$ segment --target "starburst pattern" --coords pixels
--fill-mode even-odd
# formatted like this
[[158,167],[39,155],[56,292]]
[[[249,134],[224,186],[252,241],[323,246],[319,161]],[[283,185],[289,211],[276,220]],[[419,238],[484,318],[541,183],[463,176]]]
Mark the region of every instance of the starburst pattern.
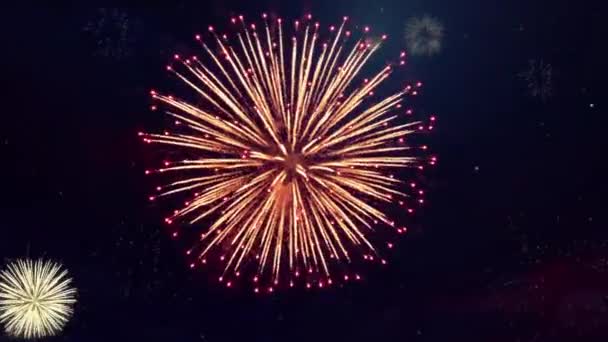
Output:
[[[236,43],[232,45],[226,36],[209,27],[211,40],[204,41],[200,34],[196,36],[208,56],[208,64],[196,56],[185,58],[175,55],[177,65],[166,68],[202,97],[203,106],[152,91],[153,98],[168,107],[167,113],[175,119],[176,131],[159,134],[140,133],[145,142],[169,145],[173,151],[182,150],[189,157],[178,161],[166,162],[162,169],[145,171],[172,174],[176,181],[156,189],[160,192],[150,200],[186,192],[195,195],[165,221],[186,220],[192,224],[208,218],[215,220],[200,237],[200,243],[186,252],[200,261],[205,264],[214,250],[218,251],[217,258],[225,263],[224,272],[220,280],[231,286],[230,277],[238,277],[245,265],[258,265],[254,283],[266,274],[275,285],[283,272],[288,275],[290,287],[301,274],[316,274],[319,287],[332,284],[330,264],[350,263],[354,256],[352,250],[362,251],[366,259],[382,261],[368,236],[381,223],[393,232],[405,232],[380,209],[392,204],[406,206],[405,200],[423,203],[422,198],[412,198],[404,192],[405,185],[390,170],[412,167],[422,168],[421,162],[435,163],[435,159],[420,160],[404,138],[417,131],[434,128],[418,122],[398,123],[403,117],[412,113],[411,109],[402,108],[405,95],[417,95],[421,83],[406,86],[392,95],[376,100],[374,92],[393,73],[394,65],[388,65],[358,86],[354,83],[362,68],[387,37],[375,40],[367,38],[353,39],[344,19],[342,25],[329,27],[331,39],[321,43],[319,24],[311,21],[311,16],[294,23],[294,36],[286,40],[282,19],[270,20],[263,14],[264,25],[246,24],[242,16],[232,19],[233,24],[243,26],[236,34]],[[402,52],[396,65],[404,65]],[[417,197],[424,192],[416,188]],[[371,29],[364,27],[364,35]]]
[[27,259],[17,261],[8,265],[0,274],[0,321],[5,327],[7,334],[17,337],[26,338],[37,338],[54,335],[62,330],[72,314],[72,306],[76,301],[75,296],[76,290],[70,286],[72,280],[67,277],[67,272],[57,263],[42,260],[34,261]]

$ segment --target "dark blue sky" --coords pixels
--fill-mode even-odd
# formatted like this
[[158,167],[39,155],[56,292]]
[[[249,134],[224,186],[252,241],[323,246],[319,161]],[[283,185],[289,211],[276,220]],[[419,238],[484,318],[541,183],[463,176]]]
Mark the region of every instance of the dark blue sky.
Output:
[[[151,5],[25,6],[3,11],[4,98],[0,140],[4,184],[0,204],[0,255],[6,260],[25,256],[58,258],[71,270],[80,293],[75,317],[58,341],[283,341],[287,340],[392,341],[512,341],[592,339],[607,336],[606,303],[600,299],[608,294],[608,269],[591,267],[608,259],[605,209],[604,120],[605,107],[599,72],[606,68],[599,6],[581,2],[485,1],[182,1]],[[216,285],[204,272],[189,273],[180,251],[160,224],[164,208],[151,206],[144,200],[152,185],[141,174],[155,157],[137,141],[136,132],[163,122],[149,110],[149,88],[172,89],[176,84],[162,68],[173,52],[188,53],[196,49],[191,37],[209,25],[226,26],[230,15],[240,12],[254,18],[265,10],[292,19],[310,11],[323,23],[335,22],[348,14],[356,24],[368,24],[392,37],[386,49],[400,51],[406,19],[428,13],[442,21],[446,31],[443,51],[433,58],[412,57],[405,76],[425,82],[425,88],[415,110],[439,115],[438,129],[427,141],[440,158],[440,166],[422,180],[429,186],[428,206],[413,223],[414,229],[400,245],[388,270],[370,270],[363,284],[316,294],[297,291],[258,299],[243,291],[228,292]],[[128,35],[122,44],[117,33],[102,36],[126,55],[103,57],[85,26],[97,20],[100,7],[116,8],[128,18]],[[545,103],[526,95],[525,85],[516,75],[526,68],[529,59],[544,60],[553,66],[555,96]],[[596,308],[581,322],[578,306]]]

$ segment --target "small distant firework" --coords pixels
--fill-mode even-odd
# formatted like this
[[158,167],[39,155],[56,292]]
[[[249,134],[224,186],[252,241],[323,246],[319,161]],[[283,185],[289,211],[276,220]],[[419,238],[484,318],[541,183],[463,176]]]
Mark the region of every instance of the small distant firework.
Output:
[[417,17],[409,19],[406,25],[405,36],[408,51],[413,55],[424,55],[428,56],[436,54],[441,50],[444,32],[443,25],[436,19],[427,15],[418,18]]
[[146,296],[155,294],[156,291],[160,289],[163,282],[163,276],[170,276],[165,272],[161,272],[160,267],[161,230],[157,227],[145,227],[143,224],[135,228],[123,224],[120,228],[118,239],[115,242],[112,255],[116,264],[117,275],[125,285],[123,288],[123,295],[129,298],[135,295]]
[[84,29],[95,42],[94,54],[103,57],[121,59],[132,55],[133,31],[133,24],[131,19],[126,10],[115,8],[100,8],[92,19],[85,25]]
[[554,83],[553,72],[553,68],[551,64],[547,63],[541,59],[539,60],[529,60],[527,69],[517,75],[526,83],[527,90],[529,95],[539,99],[544,102],[550,98],[553,94],[553,87]]
[[[290,287],[296,282],[321,288],[332,284],[330,265],[344,265],[360,259],[386,264],[368,237],[375,230],[385,230],[397,234],[405,232],[405,228],[396,224],[380,208],[413,212],[415,207],[423,203],[423,191],[412,182],[404,183],[393,171],[405,168],[424,169],[423,164],[435,164],[435,157],[424,159],[418,156],[427,146],[413,146],[407,137],[416,132],[433,130],[434,116],[427,125],[420,122],[398,123],[413,113],[411,108],[402,108],[404,96],[416,96],[422,84],[418,82],[404,87],[388,97],[376,99],[376,88],[404,61],[405,53],[401,53],[395,65],[387,65],[375,75],[358,84],[353,84],[361,69],[386,38],[374,39],[367,37],[371,29],[364,26],[362,38],[352,40],[345,17],[341,25],[328,27],[331,40],[321,40],[319,23],[312,22],[310,14],[302,21],[295,21],[293,35],[285,33],[282,19],[270,20],[263,14],[263,25],[246,24],[242,16],[230,20],[239,28],[235,44],[230,44],[226,36],[209,27],[209,39],[196,35],[208,57],[207,64],[197,57],[174,56],[179,68],[170,65],[166,68],[202,97],[201,106],[152,90],[152,98],[168,106],[167,113],[175,119],[176,130],[157,134],[139,133],[145,142],[165,144],[174,152],[182,151],[187,157],[165,162],[163,168],[146,172],[173,175],[175,180],[168,185],[158,187],[159,194],[149,200],[186,193],[185,206],[166,219],[169,224],[180,219],[193,224],[212,217],[216,220],[200,237],[200,242],[186,253],[198,259],[190,267],[220,261],[225,264],[220,281],[230,288],[248,264],[258,268],[252,282],[259,285],[265,279],[270,285],[262,288],[269,293],[284,275]],[[343,273],[338,276],[344,279],[360,279],[360,275]]]
[[25,259],[11,263],[0,274],[0,322],[4,325],[6,333],[11,336],[29,339],[55,335],[62,330],[72,314],[72,307],[75,302],[76,290],[70,286],[72,280],[67,277],[67,271],[62,269],[61,265],[53,262],[40,260],[36,261]]

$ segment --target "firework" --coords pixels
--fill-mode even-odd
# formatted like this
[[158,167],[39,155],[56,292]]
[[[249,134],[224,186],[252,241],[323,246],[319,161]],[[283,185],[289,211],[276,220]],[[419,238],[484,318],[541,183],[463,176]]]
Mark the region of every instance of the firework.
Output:
[[134,38],[140,26],[140,21],[127,10],[123,8],[98,8],[86,23],[83,30],[94,45],[93,50],[93,54],[97,56],[118,60],[124,59],[130,57],[134,54],[136,42]]
[[553,72],[553,68],[551,64],[547,63],[541,59],[542,60],[529,60],[527,69],[524,71],[519,73],[518,76],[526,83],[528,94],[533,97],[540,98],[542,102],[546,102],[553,94],[554,83]]
[[[175,55],[176,66],[171,65],[166,68],[201,96],[203,106],[152,91],[152,97],[168,108],[166,112],[175,119],[176,131],[160,134],[139,133],[145,142],[168,145],[171,151],[183,151],[188,157],[178,161],[165,162],[163,169],[145,171],[173,175],[175,181],[156,189],[160,192],[149,200],[187,192],[186,205],[165,220],[169,224],[181,219],[193,224],[209,218],[215,220],[200,237],[200,242],[186,253],[199,258],[190,267],[218,259],[225,264],[221,280],[229,287],[247,265],[254,265],[257,270],[252,280],[257,283],[264,275],[269,282],[277,284],[282,274],[286,274],[292,287],[297,277],[315,275],[318,287],[331,284],[331,265],[351,263],[356,256],[351,251],[360,251],[366,259],[382,261],[368,236],[379,225],[386,225],[395,232],[405,232],[380,209],[393,203],[424,202],[420,197],[412,198],[404,193],[405,184],[390,171],[410,167],[423,168],[414,148],[405,142],[405,137],[419,130],[433,129],[418,122],[398,123],[413,110],[403,107],[404,96],[417,94],[422,83],[409,85],[387,97],[375,100],[375,89],[388,78],[395,66],[388,65],[356,86],[355,81],[362,68],[386,38],[370,39],[366,35],[371,29],[365,26],[361,39],[353,39],[344,19],[341,25],[328,27],[330,40],[321,41],[319,24],[310,21],[311,17],[293,23],[293,36],[288,37],[282,19],[270,20],[263,14],[264,25],[246,24],[242,16],[230,20],[239,27],[233,43],[209,26],[209,40],[196,36],[206,54],[208,63],[197,57],[186,58]],[[403,51],[396,66],[405,64]],[[417,197],[424,192],[416,188]]]
[[405,36],[408,49],[414,55],[433,55],[439,52],[441,49],[443,34],[443,26],[438,20],[429,16],[424,16],[420,18],[412,18],[407,22]]
[[17,260],[0,273],[0,322],[4,324],[6,333],[12,336],[26,338],[37,338],[54,335],[61,331],[72,314],[72,307],[75,302],[76,289],[70,287],[71,279],[67,277],[67,273],[59,264],[48,261]]

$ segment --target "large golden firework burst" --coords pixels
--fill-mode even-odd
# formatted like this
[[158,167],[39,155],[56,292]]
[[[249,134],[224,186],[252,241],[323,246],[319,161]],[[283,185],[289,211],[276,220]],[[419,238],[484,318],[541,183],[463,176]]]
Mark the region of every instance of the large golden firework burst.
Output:
[[71,280],[59,264],[49,261],[38,260],[34,261],[27,259],[25,260],[18,260],[8,265],[6,269],[0,272],[0,322],[4,324],[7,334],[15,337],[28,338],[38,338],[55,335],[62,330],[72,314],[72,307],[75,302],[76,290],[70,286]]
[[[310,15],[302,21],[294,21],[294,36],[286,40],[282,19],[270,20],[263,14],[264,25],[246,24],[242,16],[232,19],[233,24],[242,26],[231,45],[227,37],[209,27],[211,40],[207,41],[196,35],[208,58],[205,64],[200,58],[174,56],[180,67],[166,67],[200,96],[198,105],[153,91],[152,97],[166,105],[168,114],[174,117],[177,130],[161,134],[140,133],[145,142],[165,144],[188,153],[188,160],[165,162],[165,168],[147,172],[173,173],[176,181],[156,189],[160,192],[151,199],[187,192],[195,196],[166,220],[169,224],[180,218],[195,223],[207,218],[215,219],[188,253],[207,263],[214,249],[225,266],[221,280],[229,286],[246,265],[257,264],[255,283],[262,277],[276,284],[282,274],[288,274],[290,286],[300,274],[315,274],[318,285],[331,284],[331,265],[351,262],[355,248],[373,260],[376,250],[368,236],[378,223],[402,232],[381,209],[391,203],[405,203],[407,185],[392,175],[391,170],[410,167],[422,167],[420,162],[435,161],[418,159],[404,138],[416,131],[433,129],[418,122],[401,123],[404,114],[411,114],[411,109],[402,108],[404,96],[417,94],[420,83],[409,85],[385,98],[374,100],[375,89],[389,77],[395,66],[405,64],[403,51],[396,65],[388,65],[359,85],[353,85],[363,67],[387,37],[372,39],[365,37],[355,40],[346,26],[347,18],[338,26],[329,26],[330,40],[321,42],[319,23],[312,23]],[[411,201],[423,201],[418,196]]]

